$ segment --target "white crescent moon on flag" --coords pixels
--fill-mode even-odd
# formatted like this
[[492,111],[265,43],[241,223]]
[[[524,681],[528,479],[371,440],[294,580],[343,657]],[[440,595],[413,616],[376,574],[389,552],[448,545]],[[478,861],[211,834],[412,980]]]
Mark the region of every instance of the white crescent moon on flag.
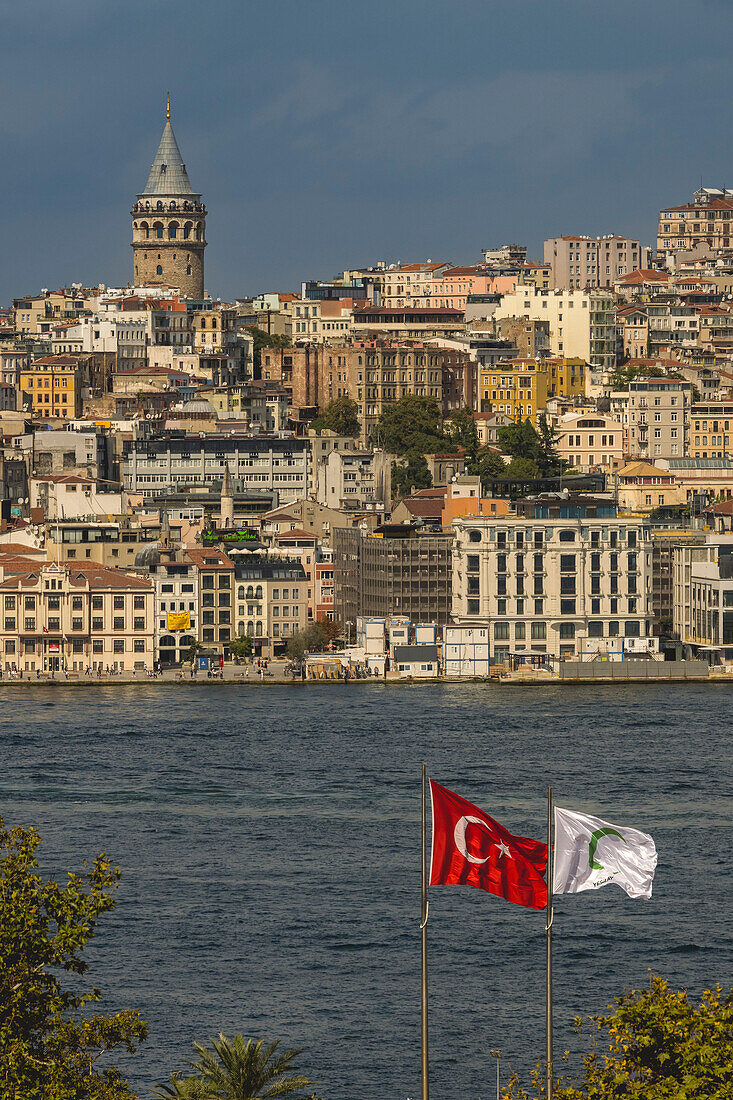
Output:
[[457,821],[454,831],[454,840],[456,847],[465,859],[474,864],[484,864],[488,861],[489,857],[481,858],[474,856],[467,850],[466,843],[466,827],[468,823],[473,823],[488,829],[486,822],[479,818],[474,816],[463,816]]

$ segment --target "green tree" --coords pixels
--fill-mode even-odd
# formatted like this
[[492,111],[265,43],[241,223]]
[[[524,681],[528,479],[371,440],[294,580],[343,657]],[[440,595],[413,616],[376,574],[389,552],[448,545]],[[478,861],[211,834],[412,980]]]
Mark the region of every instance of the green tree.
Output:
[[290,340],[288,336],[281,334],[271,334],[256,326],[247,326],[245,331],[253,337],[254,343],[253,351],[254,367],[259,371],[261,364],[261,352],[263,348],[268,347],[279,349],[285,348],[290,346]]
[[505,469],[504,476],[508,478],[521,479],[535,479],[541,476],[539,467],[535,461],[529,458],[519,456],[512,459],[512,460]]
[[467,466],[476,460],[479,449],[479,442],[477,426],[473,415],[469,407],[464,407],[452,415],[449,430],[449,435],[453,442],[464,449]]
[[484,448],[478,454],[474,460],[466,463],[466,472],[481,479],[482,485],[495,479],[506,477],[506,466],[500,454],[488,448]]
[[[172,1076],[170,1085],[157,1085],[156,1094],[168,1100],[252,1100],[299,1094],[312,1087],[314,1082],[295,1070],[294,1061],[303,1052],[295,1048],[278,1053],[279,1040],[266,1045],[263,1039],[256,1040],[237,1035],[231,1040],[220,1034],[218,1039],[212,1040],[211,1048],[197,1042],[193,1044],[199,1061],[189,1063],[194,1072],[188,1079]],[[202,1084],[207,1091],[181,1091],[181,1086],[190,1090]]]
[[403,462],[393,462],[391,476],[393,497],[402,497],[407,496],[411,493],[413,488],[418,489],[428,488],[432,486],[432,477],[424,454],[416,450],[407,453]]
[[[616,1010],[607,1015],[575,1020],[574,1030],[582,1037],[586,1029],[590,1030],[590,1048],[583,1058],[582,1070],[576,1080],[561,1077],[553,1091],[557,1100],[730,1100],[733,1077],[733,989],[726,993],[719,987],[704,991],[698,1001],[691,1001],[686,990],[674,991],[662,977],[652,976],[648,990],[631,990],[615,1000]],[[534,1100],[545,1095],[542,1070],[537,1069],[528,1092],[514,1077],[504,1095],[512,1100]]]
[[329,430],[340,436],[358,436],[361,430],[361,425],[359,419],[359,405],[347,395],[329,401],[322,415],[311,422],[310,427],[320,433],[324,430]]
[[424,454],[436,451],[455,450],[455,444],[443,430],[440,406],[435,398],[416,395],[406,395],[384,409],[374,431],[373,442],[391,453],[402,456],[414,451]]
[[528,460],[535,464],[538,474],[519,476],[557,476],[562,470],[564,464],[557,454],[555,447],[556,437],[544,415],[540,419],[540,432],[537,431],[529,419],[498,429],[498,442],[502,449],[514,459]]
[[105,1060],[110,1051],[120,1048],[132,1054],[148,1032],[137,1011],[127,1010],[111,1015],[90,1013],[89,1006],[102,998],[98,988],[83,989],[81,979],[89,968],[83,957],[85,946],[94,934],[98,919],[114,907],[113,892],[120,878],[119,868],[113,868],[102,853],[82,875],[70,872],[63,886],[38,874],[37,850],[42,838],[33,828],[18,827],[8,830],[0,817],[0,1095],[17,1100],[123,1100],[134,1097],[125,1078]]
[[252,638],[247,635],[234,638],[229,644],[229,651],[232,656],[238,658],[247,658],[251,656],[253,651],[253,645]]

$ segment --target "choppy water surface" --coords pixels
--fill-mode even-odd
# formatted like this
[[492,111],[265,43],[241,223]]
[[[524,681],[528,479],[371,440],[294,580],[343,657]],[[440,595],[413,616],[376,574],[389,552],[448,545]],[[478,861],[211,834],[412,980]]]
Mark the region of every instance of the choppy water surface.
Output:
[[[150,1039],[126,1067],[142,1097],[190,1055],[190,1042],[224,1031],[278,1037],[307,1049],[302,1060],[328,1100],[390,1100],[419,1094],[419,771],[425,758],[435,779],[473,800],[515,832],[544,838],[546,784],[552,781],[557,802],[652,832],[660,854],[652,901],[632,901],[616,887],[558,900],[555,923],[555,1012],[558,1052],[572,1043],[569,1026],[574,1015],[601,1010],[623,987],[647,982],[650,968],[695,991],[717,981],[732,983],[730,741],[733,692],[727,686],[551,687],[516,688],[476,685],[277,688],[140,684],[129,688],[0,687],[0,809],[8,823],[33,823],[43,832],[43,869],[62,873],[104,849],[124,870],[117,910],[103,921],[88,955],[108,1008],[139,1007],[150,1025]],[[488,1049],[502,1047],[506,1065],[526,1071],[543,1049],[544,917],[467,887],[431,890],[430,977],[433,1094],[447,1100],[491,1095],[494,1069]]]

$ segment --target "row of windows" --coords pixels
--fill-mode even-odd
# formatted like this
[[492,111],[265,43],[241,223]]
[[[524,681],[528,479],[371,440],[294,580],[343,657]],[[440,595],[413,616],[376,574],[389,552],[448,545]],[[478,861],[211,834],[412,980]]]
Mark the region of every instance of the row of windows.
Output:
[[[134,639],[114,638],[112,642],[112,652],[117,653],[133,652],[138,653],[144,653],[148,647],[145,639]],[[22,649],[25,654],[43,653],[43,643],[34,641],[24,640],[22,644]],[[11,654],[20,653],[20,644],[12,639],[7,639],[4,644],[5,654]],[[105,653],[105,639],[91,639],[91,652],[96,653]],[[71,649],[73,653],[78,654],[84,653],[89,643],[82,641],[76,640],[71,643]],[[0,648],[2,648],[2,640],[0,640]]]
[[[19,607],[22,598],[24,610],[35,610],[37,605],[37,597],[33,595],[18,597],[11,595],[4,595],[4,607],[6,611],[12,611]],[[44,604],[50,610],[59,610],[61,605],[61,594],[55,595],[44,595]],[[74,594],[71,598],[71,606],[73,611],[82,611],[89,597]],[[91,595],[91,609],[96,610],[102,610],[104,606],[104,597],[100,595]],[[118,610],[125,610],[125,596],[116,594],[113,598],[113,609]],[[145,596],[136,594],[133,598],[133,606],[135,610],[145,610]]]
[[[616,620],[611,620],[605,623],[606,631],[602,620],[589,620],[587,628],[588,637],[594,638],[611,637],[618,637],[621,633],[621,623]],[[530,636],[533,641],[546,639],[547,634],[546,622],[531,622],[530,627]],[[626,620],[623,625],[623,632],[626,637],[641,637],[641,623],[637,620]],[[510,640],[511,623],[494,623],[493,631],[495,640]],[[559,637],[565,640],[574,639],[576,635],[576,623],[561,623],[559,627]],[[527,636],[527,625],[523,622],[517,622],[513,624],[515,641],[525,641]]]
[[[43,629],[53,633],[59,633],[61,629],[61,620],[57,617],[48,617],[45,629],[34,617],[25,616],[23,620],[23,630],[34,633]],[[88,629],[83,618],[72,617],[70,628],[71,632],[81,632]],[[127,629],[125,616],[114,616],[112,625],[112,629],[116,631],[123,631]],[[18,618],[6,616],[4,620],[4,631],[9,632],[16,632]],[[101,631],[105,629],[103,617],[91,616],[91,629],[95,631]],[[132,629],[136,631],[145,631],[145,617],[134,617],[132,621]]]

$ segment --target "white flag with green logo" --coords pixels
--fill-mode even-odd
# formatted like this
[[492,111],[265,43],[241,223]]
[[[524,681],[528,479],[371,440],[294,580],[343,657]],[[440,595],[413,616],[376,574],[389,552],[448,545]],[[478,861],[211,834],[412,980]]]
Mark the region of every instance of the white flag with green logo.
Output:
[[599,888],[612,883],[619,885],[631,897],[652,897],[652,883],[657,862],[657,854],[654,842],[650,836],[638,830],[615,825],[596,817],[563,809],[556,806],[554,810],[555,835],[553,893],[572,893]]

